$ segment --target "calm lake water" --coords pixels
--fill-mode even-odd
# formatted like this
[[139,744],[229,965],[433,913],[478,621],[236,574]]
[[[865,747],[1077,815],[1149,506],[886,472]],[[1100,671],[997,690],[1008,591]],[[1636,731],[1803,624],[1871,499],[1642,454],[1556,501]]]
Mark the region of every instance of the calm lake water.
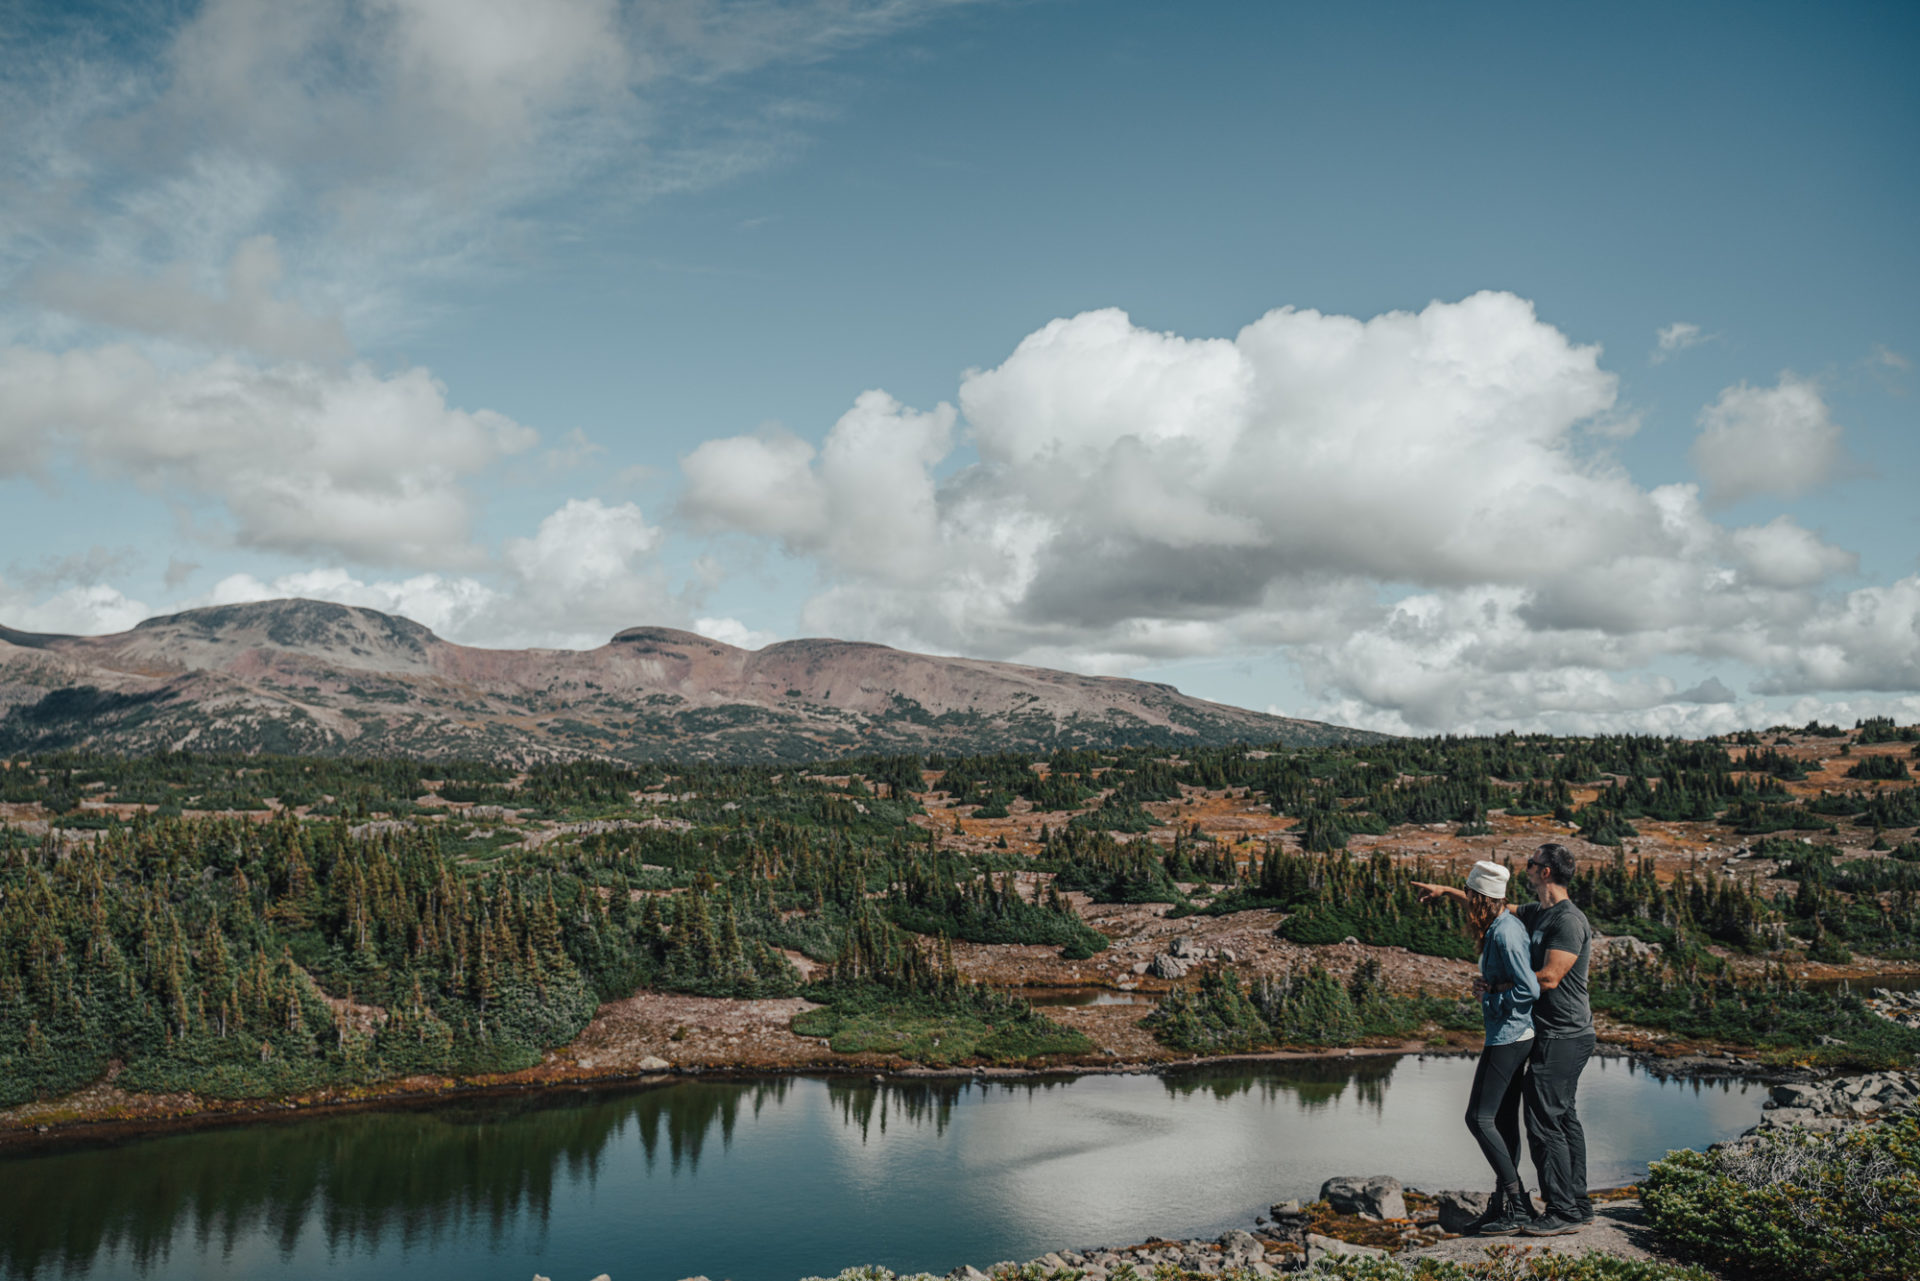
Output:
[[[691,1081],[621,1093],[567,1094],[205,1131],[0,1159],[0,1275],[12,1278],[406,1278],[410,1281],[527,1281],[536,1271],[562,1281],[666,1281],[700,1274],[737,1281],[790,1281],[872,1261],[903,1272],[1030,1258],[1051,1249],[1205,1235],[1246,1226],[1274,1200],[1311,1197],[1329,1175],[1389,1173],[1425,1189],[1486,1186],[1491,1180],[1461,1121],[1473,1062],[1406,1058],[1213,1069],[1172,1076],[1106,1076],[1048,1081],[872,1084],[804,1078],[730,1083]],[[1595,1187],[1635,1180],[1665,1151],[1730,1137],[1758,1120],[1762,1091],[1740,1083],[1661,1082],[1617,1059],[1589,1067],[1580,1090]]]

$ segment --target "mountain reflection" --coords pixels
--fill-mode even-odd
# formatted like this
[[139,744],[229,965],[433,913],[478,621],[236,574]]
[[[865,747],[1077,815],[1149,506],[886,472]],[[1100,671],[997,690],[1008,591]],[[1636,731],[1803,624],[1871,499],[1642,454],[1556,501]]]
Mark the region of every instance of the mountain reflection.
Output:
[[330,1253],[373,1247],[392,1235],[408,1248],[481,1232],[497,1237],[517,1221],[546,1225],[558,1181],[593,1183],[610,1142],[632,1130],[650,1171],[663,1155],[673,1170],[691,1172],[716,1132],[723,1147],[731,1143],[741,1111],[783,1101],[794,1082],[784,1079],[744,1085],[692,1082],[638,1093],[549,1095],[400,1112],[378,1112],[174,1135],[126,1145],[66,1151],[0,1161],[0,1197],[7,1225],[0,1233],[0,1275],[32,1278],[56,1268],[79,1275],[102,1253],[122,1254],[142,1273],[164,1259],[188,1228],[198,1248],[230,1255],[244,1240],[271,1240],[284,1258],[293,1254],[306,1230],[318,1232]]

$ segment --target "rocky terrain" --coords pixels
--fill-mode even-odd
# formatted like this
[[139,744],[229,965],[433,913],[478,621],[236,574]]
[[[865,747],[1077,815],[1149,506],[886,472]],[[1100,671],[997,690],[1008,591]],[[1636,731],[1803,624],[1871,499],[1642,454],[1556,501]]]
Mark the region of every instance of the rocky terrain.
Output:
[[346,755],[462,756],[519,763],[588,758],[754,760],[810,759],[866,752],[976,752],[1086,745],[1363,742],[1377,735],[1206,702],[1161,684],[898,651],[879,645],[822,639],[794,640],[753,652],[666,628],[634,627],[591,651],[481,649],[446,642],[418,623],[370,610],[305,599],[200,609],[147,620],[126,633],[94,637],[31,634],[0,627],[0,753],[80,748],[122,752],[170,749]]

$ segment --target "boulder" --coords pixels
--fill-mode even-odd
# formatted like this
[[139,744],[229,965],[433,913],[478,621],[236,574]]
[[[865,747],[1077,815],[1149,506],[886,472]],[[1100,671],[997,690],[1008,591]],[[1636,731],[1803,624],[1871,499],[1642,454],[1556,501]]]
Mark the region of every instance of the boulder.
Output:
[[1153,976],[1163,979],[1175,979],[1185,977],[1189,969],[1189,963],[1165,952],[1155,955],[1148,970]]
[[1171,955],[1177,958],[1190,958],[1195,956],[1197,952],[1193,938],[1189,936],[1181,936],[1172,940],[1168,950]]
[[660,1072],[669,1070],[671,1066],[667,1061],[656,1056],[649,1055],[640,1060],[637,1066],[642,1072]]
[[1407,1217],[1401,1182],[1394,1178],[1382,1175],[1373,1177],[1340,1176],[1327,1180],[1323,1185],[1319,1196],[1338,1213],[1354,1214],[1377,1219],[1402,1219]]
[[988,1275],[969,1265],[964,1265],[946,1274],[948,1281],[990,1281]]
[[1449,1233],[1462,1233],[1476,1219],[1485,1214],[1491,1198],[1489,1193],[1460,1190],[1445,1190],[1434,1193],[1433,1199],[1441,1227]]
[[1630,935],[1615,936],[1594,936],[1591,945],[1591,954],[1594,960],[1609,960],[1619,958],[1629,958],[1637,960],[1648,959],[1660,952],[1661,948]]
[[1831,1105],[1831,1087],[1805,1083],[1784,1083],[1773,1086],[1770,1091],[1770,1103],[1780,1108],[1817,1110]]

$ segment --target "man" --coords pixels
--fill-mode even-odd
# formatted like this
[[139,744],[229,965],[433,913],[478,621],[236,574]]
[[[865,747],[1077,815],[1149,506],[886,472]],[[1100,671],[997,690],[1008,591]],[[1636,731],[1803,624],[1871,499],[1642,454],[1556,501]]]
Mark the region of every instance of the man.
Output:
[[1535,1036],[1524,1087],[1524,1119],[1545,1211],[1519,1235],[1560,1235],[1576,1231],[1594,1218],[1587,1187],[1585,1136],[1575,1107],[1578,1080],[1593,1051],[1596,1037],[1589,1000],[1588,975],[1593,929],[1568,894],[1576,863],[1572,851],[1556,843],[1540,845],[1527,862],[1527,880],[1536,902],[1514,908],[1530,937],[1530,958],[1542,991],[1533,1009]]
[[[1544,1210],[1516,1234],[1534,1236],[1561,1235],[1577,1231],[1595,1217],[1587,1189],[1584,1133],[1575,1106],[1578,1079],[1594,1048],[1595,1034],[1588,994],[1588,973],[1593,931],[1585,916],[1571,900],[1569,889],[1576,865],[1572,851],[1557,843],[1541,845],[1529,858],[1525,874],[1535,902],[1510,908],[1528,930],[1531,964],[1542,992],[1531,1010],[1535,1032],[1523,1087],[1525,1122]],[[1451,886],[1414,882],[1423,903],[1449,897],[1465,902],[1466,895]],[[1510,984],[1488,985],[1476,976],[1474,991],[1502,990]]]

